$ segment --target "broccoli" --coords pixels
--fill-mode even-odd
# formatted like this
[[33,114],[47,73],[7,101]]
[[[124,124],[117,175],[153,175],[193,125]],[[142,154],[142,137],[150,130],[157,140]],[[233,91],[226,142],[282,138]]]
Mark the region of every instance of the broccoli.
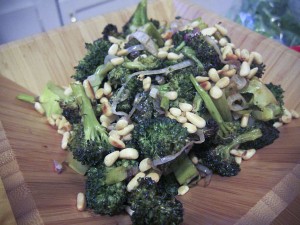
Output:
[[79,106],[82,117],[82,123],[79,124],[73,127],[73,131],[71,135],[70,140],[68,144],[68,149],[73,152],[74,158],[81,162],[83,164],[92,166],[97,164],[102,161],[104,156],[108,153],[113,150],[108,141],[108,136],[105,128],[101,126],[95,115],[92,105],[90,101],[86,95],[82,84],[78,83],[72,83],[71,86],[76,101]]
[[200,159],[201,164],[202,164],[210,169],[214,172],[222,176],[233,176],[237,175],[240,170],[239,165],[235,161],[234,157],[230,154],[230,150],[239,145],[246,142],[253,141],[261,137],[262,133],[260,129],[252,129],[252,130],[239,135],[228,144],[221,145],[217,145],[217,146],[210,149],[198,149],[194,152]]
[[178,189],[180,186],[173,172],[169,174],[165,175],[162,175],[158,183],[158,187],[162,194],[170,195],[175,197],[178,193]]
[[124,210],[127,199],[126,182],[125,180],[134,174],[138,170],[135,168],[137,165],[136,161],[135,163],[127,162],[127,160],[124,160],[115,164],[119,164],[118,165],[107,167],[103,165],[96,167],[92,167],[87,171],[86,192],[87,207],[93,210],[95,213],[109,215],[115,215],[120,213]]
[[256,71],[255,77],[261,78],[263,75],[264,74],[266,65],[264,63],[258,64],[256,62],[252,62],[251,67],[250,65],[250,69],[252,69],[256,67],[258,68],[257,73]]
[[152,55],[150,55],[146,57],[140,57],[136,60],[131,62],[131,61],[124,62],[123,65],[126,68],[130,70],[141,71],[145,70],[160,69],[162,66],[161,60],[156,57]]
[[136,190],[130,193],[128,201],[130,208],[134,211],[131,218],[133,225],[175,225],[183,223],[183,208],[181,203],[177,199],[172,196],[160,193],[157,184],[150,178],[143,178],[139,180],[139,185]]
[[151,119],[153,116],[155,112],[154,111],[154,106],[153,100],[149,95],[149,93],[144,92],[139,94],[139,98],[136,100],[135,101],[135,110],[131,118],[133,122],[137,123],[141,123],[144,120]]
[[123,27],[123,33],[126,35],[130,34],[134,32],[140,27],[146,24],[149,20],[147,14],[147,0],[141,0],[132,16],[131,16],[129,20]]
[[283,108],[284,106],[284,91],[280,85],[276,85],[272,83],[268,83],[270,84],[266,84],[266,86],[272,93],[278,102],[281,107]]
[[79,61],[79,64],[75,67],[76,73],[71,77],[75,79],[75,80],[83,82],[89,76],[95,73],[97,67],[103,64],[109,48],[110,48],[111,44],[109,41],[105,40],[101,38],[92,43],[88,43],[87,42],[85,46],[88,52],[87,53],[83,59]]
[[111,36],[115,37],[117,38],[121,36],[120,32],[119,34],[118,31],[118,30],[116,26],[112,24],[108,24],[108,26],[107,24],[103,30],[102,35],[103,33],[103,38],[104,40],[108,40],[108,37]]
[[159,118],[148,119],[142,121],[136,125],[133,131],[133,138],[136,143],[138,147],[141,158],[148,158],[155,159],[174,154],[180,151],[187,143],[188,134],[187,129],[182,127],[182,125],[175,120],[165,117]]
[[120,65],[112,69],[108,74],[108,80],[112,86],[116,88],[122,86],[126,81],[127,76],[131,74],[130,70]]

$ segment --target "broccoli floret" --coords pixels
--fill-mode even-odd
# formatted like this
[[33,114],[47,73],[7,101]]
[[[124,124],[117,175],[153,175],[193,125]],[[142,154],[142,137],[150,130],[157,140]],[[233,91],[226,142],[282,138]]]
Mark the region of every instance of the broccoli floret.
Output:
[[176,198],[160,193],[157,184],[150,178],[143,178],[139,180],[139,185],[136,190],[131,193],[128,200],[130,208],[134,211],[131,218],[133,225],[175,225],[183,223],[183,209],[182,205]]
[[133,62],[129,61],[123,63],[123,65],[124,67],[130,70],[140,71],[147,70],[157,69],[161,68],[163,64],[162,64],[161,60],[156,57],[152,55],[150,55],[146,57],[139,57],[138,60],[132,61]]
[[108,137],[105,127],[101,126],[95,115],[92,105],[84,90],[82,84],[78,83],[72,83],[71,86],[75,98],[78,105],[80,109],[80,115],[82,115],[82,123],[81,123],[74,127],[68,145],[69,150],[73,152],[74,158],[81,162],[82,164],[87,165],[96,165],[97,163],[102,161],[104,156],[113,149],[108,142]]
[[256,62],[252,62],[251,67],[250,65],[250,69],[252,69],[256,67],[258,68],[258,69],[255,75],[256,77],[261,78],[263,75],[264,74],[266,65],[264,63],[258,64]]
[[81,118],[79,106],[75,103],[75,98],[74,101],[60,101],[59,103],[62,110],[62,114],[67,120],[68,121],[72,124],[79,124],[81,122]]
[[174,174],[175,173],[171,173],[167,175],[162,175],[158,183],[158,187],[160,191],[161,189],[161,194],[165,194],[167,195],[174,196],[175,197],[178,193],[178,189],[180,186]]
[[109,215],[115,215],[120,213],[124,210],[127,199],[126,183],[125,180],[132,175],[132,171],[136,171],[135,167],[138,163],[132,163],[127,160],[122,160],[121,162],[117,162],[115,166],[107,167],[103,165],[96,167],[90,168],[87,172],[86,191],[87,207],[93,210],[95,213]]
[[82,60],[80,60],[78,65],[75,67],[76,73],[71,77],[78,81],[83,81],[89,76],[95,73],[97,67],[103,64],[109,48],[110,48],[111,44],[109,41],[105,40],[101,38],[92,43],[88,43],[87,42],[85,46],[88,52],[87,53]]
[[230,150],[239,145],[240,144],[250,141],[254,141],[262,136],[262,133],[260,129],[255,129],[241,134],[231,141],[231,143],[224,145],[219,145],[211,149],[207,149],[203,150],[199,149],[194,152],[199,157],[202,164],[210,169],[214,172],[222,176],[233,176],[237,175],[240,170],[239,165],[235,161],[234,157],[230,154]]
[[273,123],[259,121],[255,121],[255,122],[252,127],[258,128],[261,130],[262,134],[262,136],[254,141],[251,141],[241,144],[239,148],[244,149],[252,149],[252,148],[256,149],[260,149],[264,147],[273,143],[279,136],[280,131],[276,129],[272,124]]
[[137,144],[140,154],[141,158],[148,158],[155,159],[169,155],[174,154],[179,151],[187,144],[187,140],[188,134],[187,129],[182,127],[182,125],[175,120],[164,117],[162,118],[156,118],[145,120],[136,125],[133,134],[133,138]]
[[122,34],[118,33],[118,30],[116,26],[112,24],[107,24],[109,25],[106,25],[102,33],[103,34],[103,38],[104,40],[108,40],[108,37],[111,36],[118,38],[118,37]]
[[267,87],[272,93],[275,97],[276,99],[279,103],[282,108],[284,105],[284,91],[280,85],[276,85],[272,83],[268,83],[270,84],[266,84]]
[[150,119],[153,117],[154,113],[153,99],[149,96],[149,93],[143,92],[144,93],[140,93],[138,98],[135,101],[135,110],[131,118],[135,123],[140,123],[144,120]]
[[130,70],[120,65],[112,69],[108,74],[108,80],[112,86],[114,86],[116,88],[122,86],[122,84],[126,82],[126,80],[127,76],[131,74]]
[[130,18],[128,22],[124,25],[122,29],[124,34],[127,35],[134,32],[140,27],[147,23],[149,21],[147,13],[147,0],[141,0],[132,16]]

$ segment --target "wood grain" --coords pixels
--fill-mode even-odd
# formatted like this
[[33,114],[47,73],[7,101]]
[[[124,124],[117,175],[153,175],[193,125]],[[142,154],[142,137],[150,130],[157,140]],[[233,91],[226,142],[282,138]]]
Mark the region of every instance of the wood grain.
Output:
[[[70,77],[74,72],[73,68],[85,53],[83,42],[90,42],[101,36],[102,29],[108,22],[117,24],[119,28],[128,18],[133,8],[95,18],[23,40],[0,46],[0,117],[25,181],[31,192],[42,220],[46,224],[130,224],[130,219],[126,214],[113,217],[96,216],[88,212],[78,213],[75,207],[75,199],[78,192],[84,190],[84,178],[68,169],[60,175],[52,172],[52,159],[63,160],[67,152],[60,150],[61,136],[47,124],[45,120],[28,105],[16,100],[15,96],[21,92],[39,94],[46,82],[50,80],[62,85],[68,84]],[[242,171],[238,176],[229,178],[214,176],[209,187],[204,188],[202,182],[185,195],[179,198],[183,201],[185,212],[184,224],[227,224],[242,223],[249,213],[255,211],[258,203],[265,198],[279,184],[288,176],[286,187],[280,192],[288,194],[290,185],[296,187],[300,175],[294,172],[300,162],[300,121],[298,120],[281,128],[280,138],[273,144],[258,152],[253,159],[242,164]],[[194,18],[200,16],[211,25],[220,21],[227,27],[233,42],[237,46],[261,53],[267,66],[266,74],[263,80],[281,84],[286,91],[287,108],[294,108],[300,111],[300,94],[298,90],[300,82],[300,55],[275,42],[205,10],[184,0],[167,1],[151,1],[149,8],[151,17],[169,21],[177,15],[187,18]],[[288,206],[292,200],[290,195],[287,199],[278,198]],[[285,209],[276,208],[276,215]],[[272,211],[272,206],[264,208]]]

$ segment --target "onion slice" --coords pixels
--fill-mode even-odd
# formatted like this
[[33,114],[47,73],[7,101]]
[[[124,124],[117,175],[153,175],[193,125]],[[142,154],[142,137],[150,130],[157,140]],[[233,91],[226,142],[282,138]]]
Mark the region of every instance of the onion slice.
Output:
[[230,95],[227,99],[228,104],[230,109],[233,111],[239,111],[245,109],[247,107],[247,103],[243,96],[239,93],[235,93],[235,94]]
[[135,32],[129,36],[129,39],[135,38],[136,39],[144,46],[146,50],[152,54],[152,55],[157,56],[158,51],[157,47],[155,43],[149,35],[141,31],[137,31]]
[[139,44],[141,45],[137,45],[129,47],[126,49],[129,54],[136,51],[141,51],[145,49],[143,45]]
[[247,82],[247,80],[245,78],[238,75],[234,75],[231,79],[236,85],[237,89],[240,90],[246,86]]
[[205,183],[204,185],[205,187],[208,186],[211,180],[213,172],[212,174],[212,172],[209,168],[199,163],[195,165],[201,176],[201,177],[205,177]]

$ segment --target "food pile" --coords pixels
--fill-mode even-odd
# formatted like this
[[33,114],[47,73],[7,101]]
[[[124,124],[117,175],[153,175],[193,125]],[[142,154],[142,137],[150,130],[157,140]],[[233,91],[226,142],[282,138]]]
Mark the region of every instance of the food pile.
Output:
[[[86,176],[86,192],[78,195],[77,206],[80,211],[86,207],[98,214],[113,215],[122,213],[126,210],[131,216],[133,224],[179,224],[183,222],[183,206],[174,196],[184,194],[202,178],[207,186],[213,173],[223,176],[236,176],[239,172],[242,159],[248,160],[255,154],[256,150],[272,143],[279,135],[278,126],[291,121],[292,117],[298,117],[297,112],[288,110],[284,107],[282,87],[271,83],[266,85],[261,81],[265,68],[261,54],[244,49],[240,50],[231,42],[226,30],[220,23],[210,27],[199,18],[190,21],[179,17],[169,24],[163,24],[156,20],[147,18],[147,1],[142,0],[133,15],[120,33],[115,25],[109,24],[103,29],[103,37],[87,45],[87,53],[75,68],[74,80],[66,89],[49,82],[40,96],[36,97],[20,94],[17,99],[32,103],[37,111],[45,115],[52,126],[56,127],[63,136],[61,147],[69,152],[66,161],[70,167],[79,173]],[[55,161],[55,167],[59,173],[63,170],[61,165]]]

